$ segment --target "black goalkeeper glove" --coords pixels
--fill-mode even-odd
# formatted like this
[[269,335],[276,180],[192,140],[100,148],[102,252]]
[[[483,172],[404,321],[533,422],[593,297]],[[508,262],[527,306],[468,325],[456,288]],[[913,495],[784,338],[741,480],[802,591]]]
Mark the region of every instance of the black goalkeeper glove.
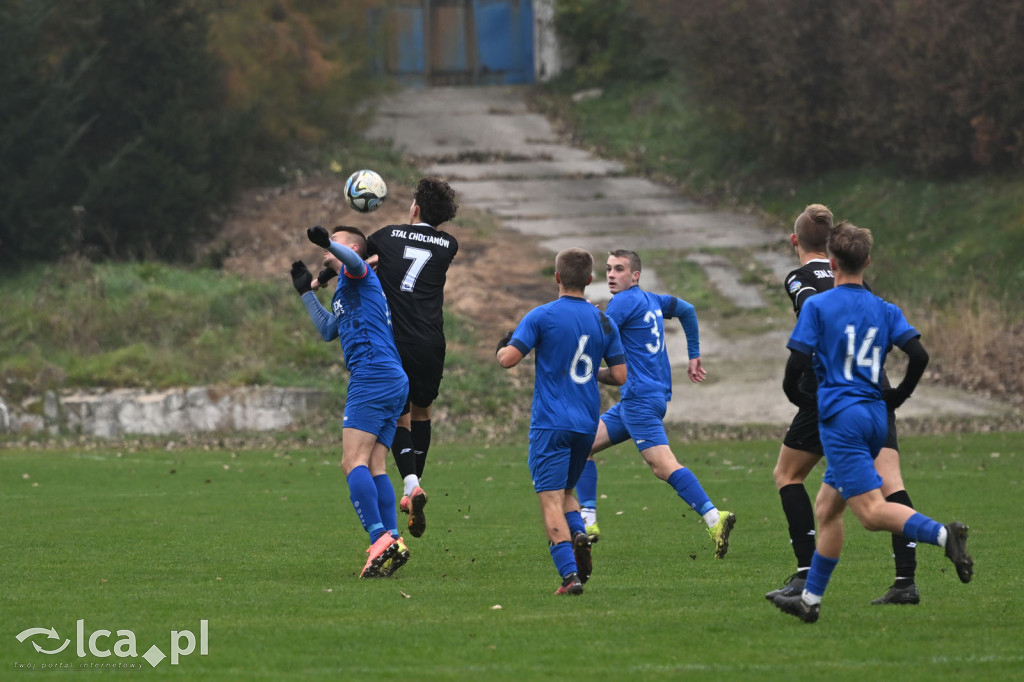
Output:
[[508,345],[511,340],[515,330],[509,330],[502,338],[498,343],[495,353],[497,354],[502,348]]
[[326,286],[338,273],[329,267],[325,267],[318,273],[317,279],[321,287]]
[[324,227],[318,225],[307,229],[307,236],[310,242],[324,249],[328,249],[330,244],[330,236]]
[[293,285],[298,293],[301,295],[312,290],[312,274],[303,261],[294,261],[291,267],[291,274]]

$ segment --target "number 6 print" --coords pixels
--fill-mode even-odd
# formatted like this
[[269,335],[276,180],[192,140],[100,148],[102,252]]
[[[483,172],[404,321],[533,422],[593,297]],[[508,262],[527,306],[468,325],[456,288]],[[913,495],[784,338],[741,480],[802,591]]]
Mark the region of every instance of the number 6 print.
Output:
[[[582,335],[579,340],[576,352],[571,363],[570,374],[573,381],[578,384],[584,384],[590,381],[593,376],[593,361],[591,357],[584,352],[586,344],[589,339],[589,335]],[[576,371],[581,362],[586,367],[582,374]]]

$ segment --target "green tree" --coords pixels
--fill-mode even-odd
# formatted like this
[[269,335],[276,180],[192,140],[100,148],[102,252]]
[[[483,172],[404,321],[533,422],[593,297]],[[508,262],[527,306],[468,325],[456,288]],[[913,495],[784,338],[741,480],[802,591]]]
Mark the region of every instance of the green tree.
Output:
[[63,250],[117,258],[154,257],[176,259],[188,256],[188,245],[207,233],[210,211],[228,198],[237,181],[246,130],[239,117],[225,114],[220,62],[206,49],[207,21],[202,5],[188,0],[139,0],[129,3],[84,3],[71,0],[29,0],[4,3],[0,49],[3,63],[0,144],[0,258],[8,262],[45,258]]
[[111,257],[152,257],[172,259],[189,255],[186,247],[209,231],[209,211],[228,199],[237,185],[246,129],[225,111],[221,63],[207,50],[208,20],[202,4],[185,0],[139,0],[129,3],[77,3],[66,19],[72,22],[72,46],[62,58],[66,70],[93,52],[97,56],[79,85],[84,92],[77,116],[90,124],[76,147],[77,192],[73,195],[80,219],[77,238],[81,246]]
[[79,62],[64,70],[52,67],[47,49],[46,27],[54,12],[55,0],[23,3],[5,2],[0,9],[0,87],[0,102],[0,262],[12,262],[23,256],[43,256],[55,247],[54,237],[67,238],[68,229],[53,230],[57,225],[70,226],[72,204],[64,194],[73,183],[72,160],[77,145],[91,122],[77,118],[76,111],[81,104],[80,82],[95,61],[95,55],[83,54]]

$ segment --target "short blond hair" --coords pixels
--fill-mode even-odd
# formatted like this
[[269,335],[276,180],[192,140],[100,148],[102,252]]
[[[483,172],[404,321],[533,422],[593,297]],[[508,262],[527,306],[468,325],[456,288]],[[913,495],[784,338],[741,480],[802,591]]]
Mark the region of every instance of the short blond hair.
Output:
[[825,252],[830,231],[833,227],[833,214],[829,208],[820,204],[812,204],[807,206],[797,218],[794,224],[794,232],[801,248],[808,252]]

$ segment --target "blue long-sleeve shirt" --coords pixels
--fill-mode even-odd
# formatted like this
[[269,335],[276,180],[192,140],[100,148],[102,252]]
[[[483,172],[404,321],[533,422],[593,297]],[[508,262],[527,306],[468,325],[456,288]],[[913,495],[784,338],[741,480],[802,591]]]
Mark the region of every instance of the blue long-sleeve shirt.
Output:
[[671,400],[672,382],[672,371],[666,348],[664,318],[678,318],[686,335],[689,359],[700,357],[699,327],[694,305],[673,296],[655,294],[634,286],[612,296],[605,313],[618,325],[627,360],[628,378],[620,393],[623,399],[638,396],[664,395],[666,401]]

